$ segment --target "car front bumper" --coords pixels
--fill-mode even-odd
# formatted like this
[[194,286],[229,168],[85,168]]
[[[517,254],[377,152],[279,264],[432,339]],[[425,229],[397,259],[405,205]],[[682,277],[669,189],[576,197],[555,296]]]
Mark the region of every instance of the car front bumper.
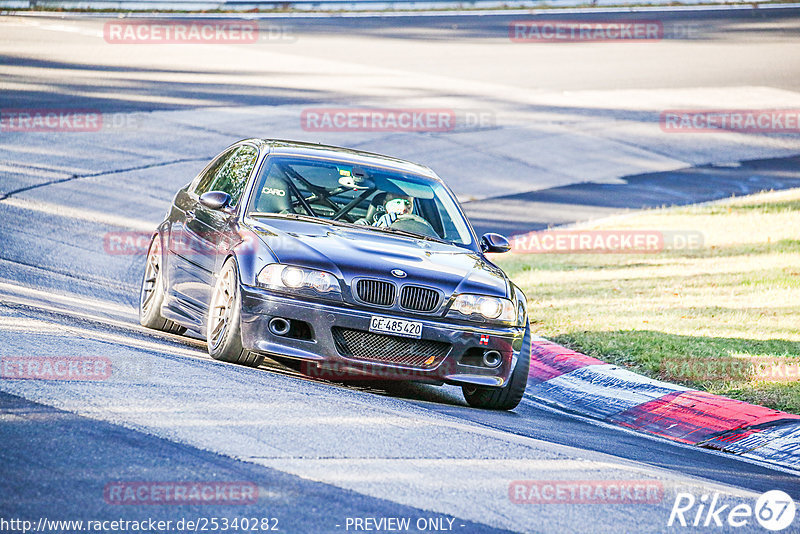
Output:
[[[358,377],[457,384],[501,387],[508,381],[515,366],[522,346],[524,327],[480,324],[470,325],[448,321],[441,317],[427,317],[416,315],[403,316],[389,310],[357,308],[343,302],[324,302],[307,300],[254,287],[241,286],[241,333],[244,348],[264,354],[286,357],[307,362],[305,369],[309,374],[333,380]],[[449,349],[444,356],[430,365],[399,364],[378,359],[365,359],[351,354],[345,355],[334,338],[334,329],[347,329],[368,335],[371,319],[374,315],[421,322],[423,326],[421,339],[447,344]],[[311,335],[304,339],[276,335],[270,331],[269,323],[274,317],[305,323],[310,327]],[[500,365],[492,369],[475,363],[474,355],[487,350],[497,350],[502,356]],[[410,339],[389,336],[407,344]]]

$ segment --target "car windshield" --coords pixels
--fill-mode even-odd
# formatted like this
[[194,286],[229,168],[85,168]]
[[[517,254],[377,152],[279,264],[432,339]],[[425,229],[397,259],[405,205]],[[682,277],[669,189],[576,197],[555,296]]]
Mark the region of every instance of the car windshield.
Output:
[[281,214],[287,216],[310,217],[364,226],[375,230],[400,233],[467,246],[473,241],[465,218],[447,190],[438,182],[418,176],[378,167],[362,166],[339,161],[277,156],[269,158],[256,183],[248,214],[252,216]]

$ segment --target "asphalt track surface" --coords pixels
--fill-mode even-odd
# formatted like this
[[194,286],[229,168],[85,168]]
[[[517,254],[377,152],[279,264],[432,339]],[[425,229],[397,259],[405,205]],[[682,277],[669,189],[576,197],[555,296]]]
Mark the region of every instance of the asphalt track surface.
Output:
[[[349,517],[451,518],[454,531],[600,532],[664,532],[676,491],[720,495],[723,503],[749,502],[765,490],[780,489],[800,500],[798,475],[725,455],[609,427],[526,400],[512,413],[494,413],[467,408],[458,388],[407,384],[355,387],[308,379],[270,362],[255,371],[212,361],[197,340],[145,331],[136,324],[135,310],[144,256],[114,253],[104,240],[113,232],[146,231],[159,221],[174,191],[228,143],[249,135],[292,137],[371,149],[428,163],[448,180],[480,228],[513,232],[608,215],[629,208],[706,200],[763,189],[798,185],[798,136],[719,134],[684,139],[651,132],[660,109],[728,101],[729,106],[788,107],[798,102],[800,13],[794,11],[657,14],[667,24],[692,24],[693,37],[646,44],[590,43],[515,45],[503,37],[513,16],[483,17],[271,19],[260,23],[291,28],[290,38],[249,48],[176,46],[106,46],[101,39],[103,19],[3,17],[0,108],[91,108],[125,125],[97,133],[0,133],[0,357],[101,355],[112,360],[114,375],[101,383],[0,380],[0,518],[57,519],[276,517],[283,532],[342,532]],[[445,107],[490,112],[491,124],[444,134],[310,132],[299,127],[298,112],[309,106]],[[248,506],[119,506],[103,501],[103,489],[110,481],[249,481],[259,486],[259,503]],[[644,505],[512,504],[507,495],[512,480],[660,480],[666,489],[663,502]],[[745,528],[707,528],[716,531],[764,531],[753,522]]]

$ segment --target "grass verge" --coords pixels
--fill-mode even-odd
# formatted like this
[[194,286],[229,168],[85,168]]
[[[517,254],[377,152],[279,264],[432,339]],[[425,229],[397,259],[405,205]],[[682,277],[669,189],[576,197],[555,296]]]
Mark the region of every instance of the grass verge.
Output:
[[510,254],[497,257],[497,262],[527,294],[533,331],[565,346],[646,375],[800,415],[800,283],[800,188],[786,191],[766,193],[697,206],[651,210],[614,218],[575,230],[632,231],[652,230],[672,235],[689,234],[702,236],[702,246],[635,254],[604,253]]

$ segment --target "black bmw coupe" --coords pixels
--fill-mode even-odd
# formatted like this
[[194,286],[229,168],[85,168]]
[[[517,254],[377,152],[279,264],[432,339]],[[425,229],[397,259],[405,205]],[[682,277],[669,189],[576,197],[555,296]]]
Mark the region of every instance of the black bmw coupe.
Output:
[[485,254],[509,251],[509,242],[497,233],[477,237],[450,190],[433,171],[424,166],[376,154],[335,147],[278,140],[247,139],[232,145],[211,161],[197,177],[176,194],[166,219],[159,225],[149,248],[140,299],[140,322],[144,326],[177,333],[190,329],[206,336],[209,354],[215,359],[251,366],[259,365],[265,355],[295,365],[306,373],[345,380],[365,377],[460,385],[470,406],[494,409],[512,409],[520,402],[526,386],[530,360],[530,331],[524,294]]

